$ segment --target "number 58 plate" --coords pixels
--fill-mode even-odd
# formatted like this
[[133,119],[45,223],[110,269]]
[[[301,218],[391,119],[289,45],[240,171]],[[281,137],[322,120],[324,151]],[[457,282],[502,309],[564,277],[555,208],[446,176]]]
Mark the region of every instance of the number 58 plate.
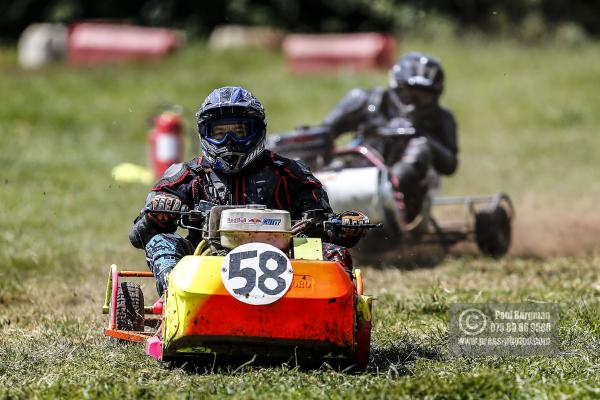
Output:
[[264,305],[272,303],[284,296],[290,288],[293,278],[293,271],[290,260],[282,251],[271,245],[263,243],[248,243],[233,249],[225,258],[222,264],[221,272],[222,282],[229,293],[238,300],[244,303],[254,305]]

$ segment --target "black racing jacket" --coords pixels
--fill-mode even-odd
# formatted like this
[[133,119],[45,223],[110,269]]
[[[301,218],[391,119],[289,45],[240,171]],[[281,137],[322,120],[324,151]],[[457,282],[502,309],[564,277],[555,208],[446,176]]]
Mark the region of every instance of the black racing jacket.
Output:
[[[322,186],[303,162],[282,157],[266,149],[253,163],[238,173],[230,175],[214,171],[202,156],[189,161],[171,166],[153,187],[140,214],[135,220],[129,236],[131,243],[137,248],[144,248],[147,242],[156,234],[176,232],[176,225],[165,225],[143,212],[159,192],[176,195],[190,209],[196,208],[202,200],[221,205],[234,205],[261,204],[269,208],[289,211],[293,220],[300,219],[303,211],[321,209],[326,213],[332,212],[327,195]],[[197,232],[191,231],[188,238],[195,246],[201,240]]]
[[[377,128],[389,125],[394,119],[403,118],[409,121],[416,130],[416,135],[426,137],[433,154],[433,163],[436,170],[441,174],[448,175],[453,174],[458,165],[458,149],[455,119],[450,111],[437,104],[426,109],[416,110],[410,105],[403,104],[391,89],[374,88],[376,89],[353,89],[343,98],[324,120],[323,124],[329,128],[335,138],[345,132],[355,132],[367,142],[376,142],[382,139],[374,133]],[[400,159],[402,155],[401,153],[390,164]]]

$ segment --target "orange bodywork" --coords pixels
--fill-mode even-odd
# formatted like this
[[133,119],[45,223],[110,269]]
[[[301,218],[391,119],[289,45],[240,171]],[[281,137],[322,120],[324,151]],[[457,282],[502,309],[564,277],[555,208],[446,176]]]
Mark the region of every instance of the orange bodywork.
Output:
[[127,331],[115,329],[106,328],[104,331],[106,336],[111,337],[122,340],[142,343],[147,341],[147,339],[152,335],[149,333],[138,332],[132,331]]
[[292,260],[294,275],[291,287],[283,297],[274,303],[265,305],[251,305],[238,301],[227,292],[221,280],[222,257],[202,256],[188,256],[181,260],[169,277],[168,295],[165,304],[164,319],[164,354],[168,356],[191,352],[219,352],[226,351],[233,353],[239,351],[235,344],[243,344],[240,349],[260,346],[269,352],[278,348],[295,349],[306,352],[317,351],[348,355],[353,354],[355,337],[355,286],[347,273],[338,263],[325,261]]

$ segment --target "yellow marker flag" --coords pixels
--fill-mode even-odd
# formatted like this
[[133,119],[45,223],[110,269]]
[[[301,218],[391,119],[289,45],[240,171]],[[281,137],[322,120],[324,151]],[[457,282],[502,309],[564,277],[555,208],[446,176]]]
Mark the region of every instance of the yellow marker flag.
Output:
[[115,180],[119,182],[130,183],[140,183],[150,185],[154,180],[152,172],[148,168],[130,163],[122,163],[112,168],[112,175]]

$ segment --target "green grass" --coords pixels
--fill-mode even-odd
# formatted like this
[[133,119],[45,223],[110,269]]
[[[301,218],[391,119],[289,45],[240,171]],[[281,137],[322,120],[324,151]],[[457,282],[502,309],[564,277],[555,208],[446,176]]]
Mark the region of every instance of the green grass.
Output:
[[[140,346],[117,346],[101,336],[105,318],[99,314],[108,267],[113,261],[124,267],[145,268],[143,253],[130,247],[126,234],[148,190],[141,185],[118,185],[109,174],[114,165],[126,161],[144,164],[147,114],[159,103],[172,100],[185,106],[188,125],[188,155],[197,150],[191,117],[209,90],[224,84],[246,85],[265,103],[271,132],[320,121],[340,98],[353,87],[385,85],[386,73],[290,76],[279,53],[254,50],[218,53],[193,43],[173,57],[149,64],[139,63],[77,70],[57,65],[34,73],[17,69],[14,49],[0,49],[0,90],[3,100],[0,109],[0,326],[0,398],[166,397],[309,398],[559,398],[596,398],[600,393],[600,259],[596,250],[571,257],[523,257],[515,255],[499,260],[453,256],[436,266],[406,270],[366,268],[367,291],[377,295],[372,365],[366,374],[348,374],[325,367],[307,371],[291,365],[270,368],[252,365],[239,370],[223,369],[201,374],[166,368],[145,356]],[[594,82],[600,71],[599,44],[592,43],[578,48],[524,47],[512,42],[448,39],[440,42],[406,41],[402,49],[422,49],[441,57],[449,79],[443,102],[456,112],[460,130],[461,170],[445,183],[445,191],[454,194],[507,190],[516,199],[518,220],[548,221],[543,238],[566,231],[575,240],[579,231],[560,222],[568,217],[577,222],[594,221],[595,200],[600,197],[600,172],[594,163],[600,138],[595,132],[600,123],[600,102]],[[455,359],[448,356],[445,344],[448,305],[454,302],[489,302],[551,301],[561,304],[562,314],[560,333],[562,352],[559,357]],[[153,293],[153,284],[145,284],[146,293]],[[524,232],[529,237],[540,238],[535,231]]]

